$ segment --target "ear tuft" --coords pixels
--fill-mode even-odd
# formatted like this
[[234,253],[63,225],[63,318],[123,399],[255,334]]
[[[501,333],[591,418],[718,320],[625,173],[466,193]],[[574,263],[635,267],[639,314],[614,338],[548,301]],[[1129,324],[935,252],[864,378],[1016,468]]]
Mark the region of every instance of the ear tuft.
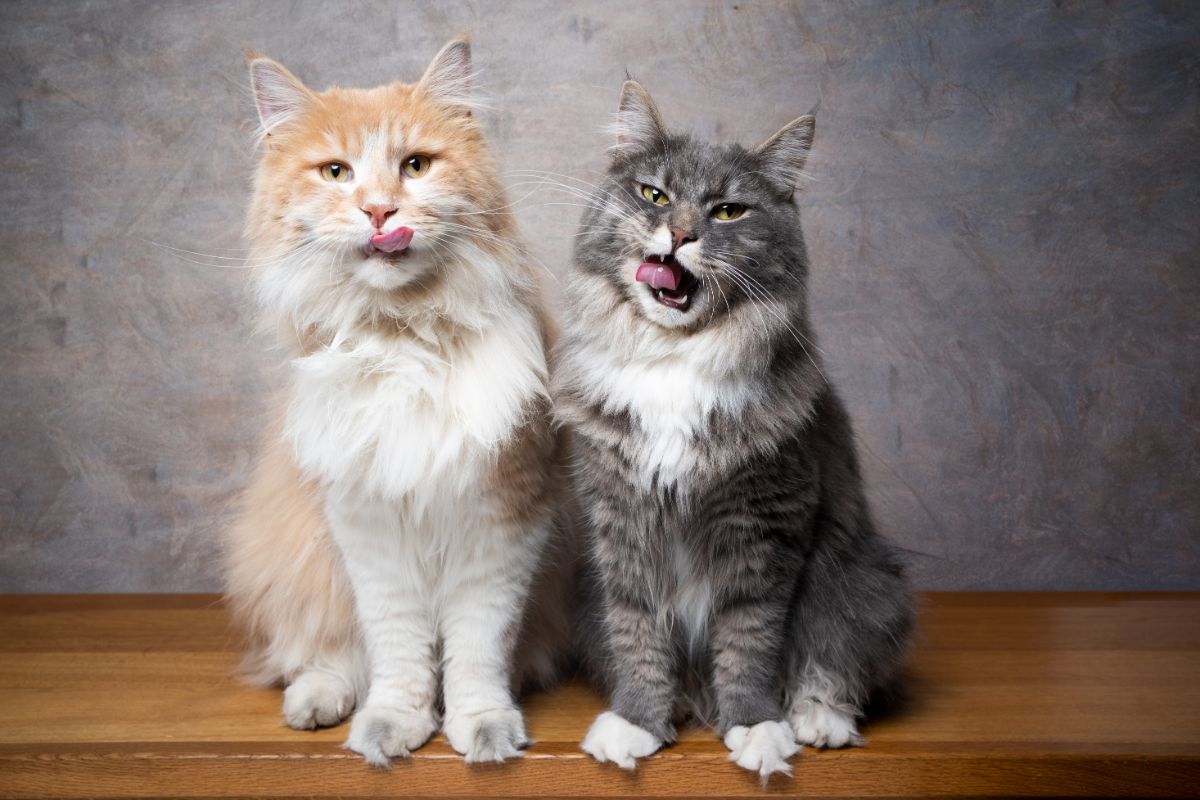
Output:
[[815,130],[815,118],[811,115],[804,115],[787,124],[753,152],[765,161],[768,175],[789,192],[795,191],[804,175],[803,169],[813,142]]
[[261,123],[260,133],[265,136],[286,123],[313,101],[313,95],[295,75],[274,60],[248,52],[251,83]]
[[471,80],[472,75],[471,52],[468,38],[464,35],[449,41],[435,56],[418,84],[418,90],[427,97],[440,104],[454,108],[460,108],[469,114],[473,108]]
[[616,144],[617,148],[651,146],[661,143],[666,134],[666,130],[656,105],[647,90],[639,82],[627,78],[622,87],[615,124]]

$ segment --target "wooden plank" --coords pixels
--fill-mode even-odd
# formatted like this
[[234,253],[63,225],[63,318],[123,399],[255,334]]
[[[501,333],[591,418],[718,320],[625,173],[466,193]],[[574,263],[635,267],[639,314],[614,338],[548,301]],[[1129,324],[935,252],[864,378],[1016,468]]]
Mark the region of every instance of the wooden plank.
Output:
[[795,778],[775,778],[764,791],[755,778],[727,762],[724,748],[711,731],[694,729],[632,774],[591,761],[577,745],[603,702],[578,681],[524,700],[534,744],[518,764],[468,766],[439,738],[388,772],[373,770],[339,747],[347,726],[313,732],[293,732],[279,723],[280,691],[245,686],[234,681],[238,643],[215,596],[0,597],[0,797],[474,796],[657,797],[787,794],[809,797],[996,796],[1190,796],[1200,783],[1200,594],[942,594],[923,597],[920,645],[912,658],[911,699],[901,711],[867,725],[868,748],[837,752],[806,751],[795,761]]
[[1171,758],[1138,760],[995,755],[948,758],[943,756],[857,757],[839,753],[812,755],[797,762],[795,778],[775,778],[765,789],[750,775],[715,754],[655,757],[631,775],[580,756],[528,757],[519,763],[486,766],[468,765],[453,757],[415,759],[384,771],[365,768],[358,759],[345,755],[287,755],[233,756],[207,753],[190,756],[153,752],[136,758],[125,752],[94,753],[0,759],[4,771],[0,794],[7,797],[46,796],[77,798],[112,797],[550,797],[711,797],[775,795],[808,797],[1194,797],[1198,769]]

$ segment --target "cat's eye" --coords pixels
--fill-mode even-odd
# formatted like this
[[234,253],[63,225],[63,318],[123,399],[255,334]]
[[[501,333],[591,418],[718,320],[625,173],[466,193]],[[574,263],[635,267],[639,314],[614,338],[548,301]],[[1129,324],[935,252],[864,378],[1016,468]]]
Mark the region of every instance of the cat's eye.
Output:
[[402,167],[404,174],[411,178],[416,178],[423,177],[428,171],[431,165],[431,160],[428,156],[420,155],[413,155],[404,161]]
[[641,194],[647,200],[656,205],[663,206],[667,205],[671,202],[663,191],[653,186],[644,184],[641,188]]
[[338,162],[332,162],[320,166],[320,173],[324,180],[332,182],[343,183],[348,182],[353,176],[353,171],[348,165]]
[[718,220],[727,221],[739,218],[745,213],[746,207],[740,204],[734,203],[724,203],[713,209],[712,216]]

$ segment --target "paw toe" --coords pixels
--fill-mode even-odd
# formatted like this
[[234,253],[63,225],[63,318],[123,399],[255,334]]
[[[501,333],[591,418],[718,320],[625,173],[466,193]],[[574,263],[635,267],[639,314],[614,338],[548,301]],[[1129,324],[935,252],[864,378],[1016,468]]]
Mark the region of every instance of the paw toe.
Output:
[[337,676],[328,673],[308,672],[299,676],[284,692],[283,712],[285,723],[292,729],[303,730],[336,725],[348,716],[354,705],[353,692],[349,684]]
[[388,766],[391,758],[408,756],[427,741],[433,733],[436,727],[431,715],[389,708],[372,708],[368,706],[355,715],[345,747],[360,754],[367,762],[380,767]]
[[464,755],[466,762],[500,762],[521,756],[523,747],[528,743],[521,714],[517,708],[503,708],[468,714],[455,715],[447,719],[444,730],[452,748]]
[[636,768],[636,759],[651,755],[663,746],[664,742],[653,734],[610,711],[606,711],[597,717],[581,745],[582,749],[601,763],[612,761],[622,768],[630,770]]
[[724,739],[726,746],[731,750],[729,758],[745,769],[759,773],[764,783],[774,773],[793,774],[788,760],[798,752],[800,748],[795,741],[792,729],[786,722],[766,721],[752,726],[735,726],[729,730]]
[[815,747],[835,749],[851,745],[857,746],[862,744],[863,740],[857,730],[854,718],[845,713],[817,700],[809,699],[796,704],[790,719],[797,740]]

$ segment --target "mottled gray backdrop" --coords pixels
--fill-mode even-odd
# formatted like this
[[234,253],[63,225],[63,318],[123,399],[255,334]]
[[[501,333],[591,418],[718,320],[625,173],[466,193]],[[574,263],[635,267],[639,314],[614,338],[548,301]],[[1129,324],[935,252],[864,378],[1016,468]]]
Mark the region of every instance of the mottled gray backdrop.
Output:
[[492,110],[485,118],[535,254],[561,277],[579,210],[571,195],[530,185],[519,170],[557,172],[565,183],[587,182],[602,166],[608,123],[626,68],[650,88],[671,123],[752,144],[819,103],[811,182],[801,199],[813,260],[813,309],[828,363],[855,416],[876,515],[891,538],[909,551],[917,582],[928,588],[1200,588],[1200,135],[1200,3],[582,2],[391,2],[147,3],[5,2],[0,13],[0,591],[182,591],[218,589],[217,535],[248,472],[279,359],[252,330],[242,271],[195,264],[163,248],[236,257],[254,157],[242,49],[250,47],[278,58],[315,86],[413,80],[445,38],[469,31]]

